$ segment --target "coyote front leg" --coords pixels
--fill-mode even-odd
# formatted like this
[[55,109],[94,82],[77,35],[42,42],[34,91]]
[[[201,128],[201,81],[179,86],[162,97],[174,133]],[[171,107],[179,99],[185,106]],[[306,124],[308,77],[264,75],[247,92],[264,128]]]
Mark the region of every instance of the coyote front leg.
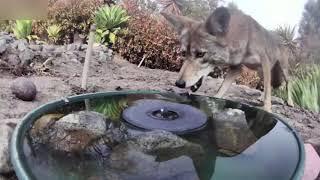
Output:
[[271,71],[270,62],[268,58],[266,57],[262,59],[262,67],[264,79],[264,110],[265,110],[269,112],[273,111],[271,109],[272,104],[271,103]]
[[216,95],[214,96],[217,98],[222,98],[222,97],[227,90],[228,90],[230,86],[240,74],[241,72],[241,68],[239,67],[232,67],[227,74],[225,78]]

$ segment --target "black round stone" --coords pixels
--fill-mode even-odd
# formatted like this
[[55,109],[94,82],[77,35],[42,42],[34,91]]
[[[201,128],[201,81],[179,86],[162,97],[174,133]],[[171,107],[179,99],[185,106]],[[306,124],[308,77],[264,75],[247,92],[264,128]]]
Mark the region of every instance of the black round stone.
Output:
[[135,102],[135,104],[129,107],[124,110],[122,116],[125,121],[130,124],[136,127],[146,130],[154,130],[158,129],[168,131],[177,134],[184,134],[196,131],[205,127],[207,120],[207,115],[202,111],[190,105],[182,104],[161,100],[152,100],[148,99],[146,100],[139,100]]

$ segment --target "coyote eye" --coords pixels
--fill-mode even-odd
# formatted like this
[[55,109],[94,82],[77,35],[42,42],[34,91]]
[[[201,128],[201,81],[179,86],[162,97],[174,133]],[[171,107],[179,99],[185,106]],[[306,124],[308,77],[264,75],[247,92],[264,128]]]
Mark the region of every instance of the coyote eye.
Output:
[[184,58],[187,54],[187,53],[184,49],[182,52],[181,50],[181,54]]
[[196,54],[196,58],[200,58],[204,57],[204,56],[206,52],[202,52],[198,51],[199,52],[196,52],[195,56]]

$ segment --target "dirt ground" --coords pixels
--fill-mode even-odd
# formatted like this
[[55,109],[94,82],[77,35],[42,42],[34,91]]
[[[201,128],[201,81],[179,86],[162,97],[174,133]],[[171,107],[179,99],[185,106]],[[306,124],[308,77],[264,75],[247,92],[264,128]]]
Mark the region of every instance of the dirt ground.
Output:
[[[44,72],[28,76],[36,85],[38,92],[36,100],[29,102],[22,101],[18,99],[11,93],[10,84],[16,77],[8,72],[0,69],[0,122],[19,122],[24,115],[33,109],[47,102],[75,94],[78,92],[81,81],[82,68],[83,64],[77,61],[67,61],[61,58],[53,61],[53,64]],[[143,67],[138,68],[137,66],[129,63],[116,56],[113,60],[106,62],[95,60],[91,62],[88,84],[90,92],[113,91],[121,89],[128,90],[128,89],[135,90],[140,89],[182,92],[187,90],[177,89],[174,84],[177,73],[153,69],[147,69]],[[300,133],[304,140],[320,137],[320,114],[312,113],[301,109],[288,107],[284,105],[282,99],[274,98],[273,112],[281,116]],[[260,91],[251,89],[245,86],[233,85],[227,93],[225,98],[255,105],[259,103],[258,99],[261,93]],[[208,77],[205,82],[196,94],[205,94],[213,97],[223,79],[215,79]]]

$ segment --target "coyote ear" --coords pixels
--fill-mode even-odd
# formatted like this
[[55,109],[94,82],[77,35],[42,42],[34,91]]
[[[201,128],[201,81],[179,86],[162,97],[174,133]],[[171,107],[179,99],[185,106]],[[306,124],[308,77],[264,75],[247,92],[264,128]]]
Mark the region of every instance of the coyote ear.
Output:
[[162,11],[162,12],[159,13],[166,19],[166,20],[172,24],[176,31],[180,34],[184,28],[188,20],[185,18],[181,16],[176,15],[168,13]]
[[224,7],[219,7],[208,17],[205,23],[205,28],[208,33],[215,36],[224,36],[227,32],[229,28],[230,18],[231,17],[230,13],[228,9]]

